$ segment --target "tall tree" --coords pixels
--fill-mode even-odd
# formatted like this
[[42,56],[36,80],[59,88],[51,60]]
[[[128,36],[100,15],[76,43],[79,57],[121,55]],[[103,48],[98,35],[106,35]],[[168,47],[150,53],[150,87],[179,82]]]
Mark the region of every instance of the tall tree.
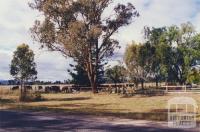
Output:
[[61,52],[64,56],[68,57],[72,57],[75,61],[80,62],[84,70],[86,70],[94,93],[97,92],[98,69],[100,68],[99,65],[103,65],[106,60],[106,58],[111,56],[115,48],[119,47],[119,42],[112,38],[113,34],[117,32],[119,28],[127,25],[131,23],[133,18],[140,16],[131,3],[126,4],[128,5],[118,4],[114,9],[113,14],[106,14],[105,12],[107,8],[112,2],[112,0],[48,0],[34,0],[34,2],[30,4],[30,7],[39,11],[44,15],[44,21],[36,21],[32,29],[33,37],[35,39],[41,43],[42,47],[46,47],[53,51],[57,51]]
[[[154,74],[160,75],[166,77],[166,81],[171,82],[178,82],[181,84],[185,83],[191,67],[194,62],[194,61],[198,60],[200,51],[199,45],[200,43],[199,34],[196,33],[194,28],[192,24],[190,23],[184,23],[179,27],[174,25],[166,28],[165,27],[161,28],[146,28],[146,41],[147,39],[146,46],[149,42],[150,46],[147,48],[148,52],[143,52],[148,55],[146,55],[143,60],[150,58],[148,56],[152,57],[150,65],[152,72],[156,72]],[[155,51],[156,52],[152,52],[152,46]],[[141,49],[145,50],[145,47]],[[153,54],[147,54],[149,52],[149,53],[153,53]]]
[[128,70],[130,80],[134,82],[138,88],[138,85],[141,81],[142,87],[143,89],[143,83],[145,79],[146,81],[146,73],[143,68],[140,64],[141,64],[140,61],[140,52],[142,45],[143,44],[138,44],[134,42],[131,43],[133,44],[128,45],[126,48],[126,50],[124,56],[124,61]]
[[173,78],[178,82],[181,84],[183,84],[186,82],[187,78],[188,75],[193,62],[198,58],[200,57],[199,55],[200,49],[197,47],[199,47],[199,43],[197,38],[196,36],[198,35],[195,31],[194,27],[190,22],[182,24],[181,25],[180,27],[174,26],[169,27],[167,31],[166,36],[167,44],[172,48],[167,52],[170,52],[170,55],[166,64],[167,65],[168,65],[168,75],[170,78],[170,74],[174,76],[171,77]]
[[[148,60],[148,62],[146,66],[145,67],[147,68],[151,75],[150,76],[156,83],[157,88],[158,86],[158,82],[162,80],[164,75],[162,71],[164,67],[163,68],[161,61],[162,63],[162,53],[164,52],[160,50],[163,48],[163,42],[162,44],[163,39],[165,40],[164,36],[166,32],[166,28],[165,27],[157,28],[152,27],[154,28],[145,27],[144,29],[145,35],[144,33],[144,37],[146,41],[141,49],[143,49],[143,52],[140,53],[144,54],[144,60],[142,59],[143,61]],[[148,51],[145,51],[146,50]]]
[[32,50],[30,49],[28,45],[24,44],[18,46],[16,51],[14,53],[13,58],[11,62],[10,69],[10,73],[16,80],[20,81],[21,87],[20,101],[24,101],[26,97],[26,87],[24,87],[24,85],[27,81],[31,80],[32,81],[36,79],[37,78],[36,63],[34,61],[34,54]]

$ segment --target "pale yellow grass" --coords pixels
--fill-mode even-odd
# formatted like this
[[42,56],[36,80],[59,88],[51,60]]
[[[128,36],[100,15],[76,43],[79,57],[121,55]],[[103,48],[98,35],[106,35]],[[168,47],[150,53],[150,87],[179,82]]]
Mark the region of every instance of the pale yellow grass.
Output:
[[[169,94],[162,96],[154,96],[150,97],[146,96],[141,96],[139,95],[127,98],[120,95],[112,94],[108,94],[104,93],[96,94],[95,95],[90,92],[82,92],[75,94],[42,94],[42,97],[46,100],[38,102],[18,103],[16,100],[18,96],[12,95],[7,95],[0,97],[3,99],[7,99],[14,100],[13,102],[7,103],[6,102],[2,103],[2,106],[10,108],[18,108],[22,108],[44,110],[60,110],[65,112],[93,114],[98,115],[107,115],[120,116],[130,118],[142,119],[159,120],[166,120],[167,114],[167,101],[173,97],[181,96],[185,96],[194,98],[197,102],[197,103],[200,108],[200,94],[191,93]],[[198,114],[200,113],[200,109],[198,109]],[[199,115],[197,120],[200,120]]]

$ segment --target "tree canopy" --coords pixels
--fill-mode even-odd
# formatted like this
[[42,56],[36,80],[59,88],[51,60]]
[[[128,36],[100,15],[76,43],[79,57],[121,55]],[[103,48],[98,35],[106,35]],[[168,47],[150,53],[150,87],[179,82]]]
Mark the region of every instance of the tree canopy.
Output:
[[113,34],[117,32],[119,28],[127,25],[131,23],[134,18],[139,16],[139,14],[131,3],[126,4],[128,5],[120,4],[116,5],[113,10],[113,14],[104,14],[106,9],[112,2],[112,0],[52,0],[34,0],[34,2],[30,3],[30,7],[39,11],[44,15],[44,20],[40,21],[36,20],[34,25],[32,29],[31,29],[34,40],[35,39],[41,43],[42,47],[46,47],[53,51],[58,51],[62,53],[65,57],[71,57],[82,65],[87,74],[94,92],[98,91],[97,90],[97,85],[99,65],[104,65],[106,58],[112,56],[115,49],[119,47],[119,42],[115,39],[112,38]]
[[[16,51],[14,51],[13,59],[12,59],[10,67],[10,73],[16,80],[20,81],[21,85],[21,92],[20,100],[24,100],[25,96],[26,95],[22,94],[26,92],[26,90],[24,86],[24,82],[25,83],[30,80],[32,81],[36,79],[37,78],[36,63],[34,61],[34,55],[33,51],[29,48],[29,46],[25,44],[22,44],[18,46]],[[24,92],[22,89],[22,88],[24,88]]]
[[121,83],[126,82],[126,78],[125,73],[126,75],[126,70],[123,66],[119,66],[117,65],[111,68],[106,69],[105,74],[106,79],[108,83],[116,83],[114,84],[118,83]]
[[[125,62],[127,67],[134,78],[135,81],[141,78],[150,80],[155,80],[158,86],[158,81],[164,81],[177,83],[182,84],[186,83],[189,79],[191,83],[192,78],[196,78],[198,73],[198,72],[192,70],[192,66],[199,60],[200,56],[200,40],[199,33],[196,32],[194,26],[189,22],[183,24],[179,27],[175,25],[169,27],[153,28],[145,27],[144,30],[145,42],[142,44],[137,44],[133,43],[127,47],[124,57]],[[192,80],[198,80],[197,78]]]

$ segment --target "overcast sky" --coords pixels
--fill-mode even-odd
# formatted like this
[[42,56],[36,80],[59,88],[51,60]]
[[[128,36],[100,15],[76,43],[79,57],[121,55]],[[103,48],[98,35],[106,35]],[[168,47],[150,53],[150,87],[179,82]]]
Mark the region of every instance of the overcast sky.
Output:
[[[66,70],[69,69],[69,65],[72,61],[71,59],[67,59],[63,57],[58,53],[53,52],[48,52],[43,50],[39,50],[39,44],[33,42],[30,36],[29,29],[37,18],[41,17],[37,11],[34,11],[29,8],[27,3],[32,0],[0,0],[0,79],[11,79],[11,76],[9,74],[9,65],[11,61],[13,52],[19,44],[24,43],[29,44],[34,51],[36,55],[35,57],[37,65],[38,75],[38,79],[43,80],[65,80],[70,78]],[[115,60],[118,60],[123,53],[124,53],[125,46],[133,40],[137,42],[142,42],[142,30],[144,26],[155,26],[153,27],[169,26],[174,24],[179,25],[188,21],[192,22],[198,31],[200,31],[200,0],[114,0],[116,4],[117,2],[124,3],[131,2],[136,8],[140,12],[140,17],[138,18],[130,25],[121,29],[115,36],[120,41],[121,49],[116,51],[115,57],[111,60],[110,64],[116,64]]]

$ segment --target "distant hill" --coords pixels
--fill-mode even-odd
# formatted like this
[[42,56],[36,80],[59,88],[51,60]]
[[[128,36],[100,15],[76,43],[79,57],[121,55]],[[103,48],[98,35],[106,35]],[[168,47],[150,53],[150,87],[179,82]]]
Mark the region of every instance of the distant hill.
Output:
[[0,84],[3,85],[8,85],[9,84],[8,80],[0,80]]

